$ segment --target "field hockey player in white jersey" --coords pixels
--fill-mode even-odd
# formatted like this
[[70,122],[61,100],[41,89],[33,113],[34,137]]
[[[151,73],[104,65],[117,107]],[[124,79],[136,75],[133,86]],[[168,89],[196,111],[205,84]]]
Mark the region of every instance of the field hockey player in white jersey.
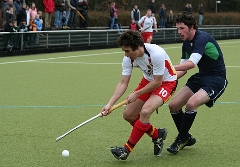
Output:
[[154,27],[154,29],[157,33],[158,32],[157,27],[157,25],[156,18],[152,16],[152,11],[149,9],[148,8],[146,15],[142,17],[141,18],[138,22],[138,26],[140,27],[140,30],[142,34],[142,37],[145,43],[151,43],[153,36],[153,28],[151,27]]
[[163,148],[163,142],[167,135],[167,130],[163,128],[156,129],[150,122],[150,118],[151,114],[166,102],[167,102],[174,92],[177,86],[177,79],[176,72],[167,53],[159,45],[144,43],[144,42],[139,31],[129,30],[120,35],[117,42],[125,53],[122,64],[122,75],[120,80],[116,87],[114,92],[105,107],[100,112],[105,116],[110,114],[109,110],[127,90],[133,70],[135,66],[143,71],[143,76],[139,84],[133,92],[126,97],[127,103],[123,113],[123,118],[131,124],[133,128],[129,138],[122,147],[111,147],[111,151],[116,159],[126,160],[129,155],[133,150],[135,146],[145,133],[150,137],[154,147],[154,155],[159,156]]

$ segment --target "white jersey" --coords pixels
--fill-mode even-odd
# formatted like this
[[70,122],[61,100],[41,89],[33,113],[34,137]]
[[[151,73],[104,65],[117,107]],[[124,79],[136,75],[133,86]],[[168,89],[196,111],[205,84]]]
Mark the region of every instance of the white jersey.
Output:
[[144,29],[144,32],[153,32],[152,26],[153,27],[156,23],[157,25],[156,18],[152,16],[150,17],[145,16],[141,17],[141,18],[138,22],[138,24],[143,24],[142,28]]
[[132,73],[133,67],[135,67],[140,68],[143,72],[143,76],[146,80],[150,81],[154,80],[154,76],[163,75],[163,82],[166,81],[173,81],[177,80],[177,77],[176,72],[173,66],[169,57],[165,51],[165,50],[158,46],[159,45],[145,43],[145,52],[143,56],[136,58],[133,62],[129,57],[125,56],[124,56],[122,64],[122,75],[130,76]]

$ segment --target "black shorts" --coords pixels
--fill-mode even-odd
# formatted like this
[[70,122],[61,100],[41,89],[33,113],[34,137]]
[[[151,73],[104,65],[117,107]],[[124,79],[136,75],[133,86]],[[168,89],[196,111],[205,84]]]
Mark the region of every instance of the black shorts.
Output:
[[222,94],[225,90],[226,86],[227,88],[228,81],[224,78],[216,76],[200,76],[198,73],[193,75],[187,80],[186,86],[194,93],[195,93],[200,89],[201,89],[205,90],[208,95],[210,99],[211,100],[204,104],[209,107],[212,107],[215,102]]

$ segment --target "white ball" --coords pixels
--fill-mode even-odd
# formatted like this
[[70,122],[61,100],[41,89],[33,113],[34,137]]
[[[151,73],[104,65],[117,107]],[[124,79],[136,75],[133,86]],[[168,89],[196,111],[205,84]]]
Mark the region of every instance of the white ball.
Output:
[[67,157],[69,156],[69,151],[67,150],[63,150],[62,152],[62,156]]

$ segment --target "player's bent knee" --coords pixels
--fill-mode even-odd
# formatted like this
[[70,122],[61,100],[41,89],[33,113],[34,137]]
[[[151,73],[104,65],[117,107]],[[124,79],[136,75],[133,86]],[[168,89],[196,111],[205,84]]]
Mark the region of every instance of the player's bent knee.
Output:
[[186,105],[186,109],[189,110],[195,110],[197,108],[196,104],[192,101],[188,101]]
[[180,107],[177,103],[171,102],[171,104],[170,102],[168,106],[170,111],[171,112],[177,112],[181,109],[181,105]]
[[124,112],[123,114],[123,118],[127,121],[129,122],[133,122],[137,117],[131,114]]

